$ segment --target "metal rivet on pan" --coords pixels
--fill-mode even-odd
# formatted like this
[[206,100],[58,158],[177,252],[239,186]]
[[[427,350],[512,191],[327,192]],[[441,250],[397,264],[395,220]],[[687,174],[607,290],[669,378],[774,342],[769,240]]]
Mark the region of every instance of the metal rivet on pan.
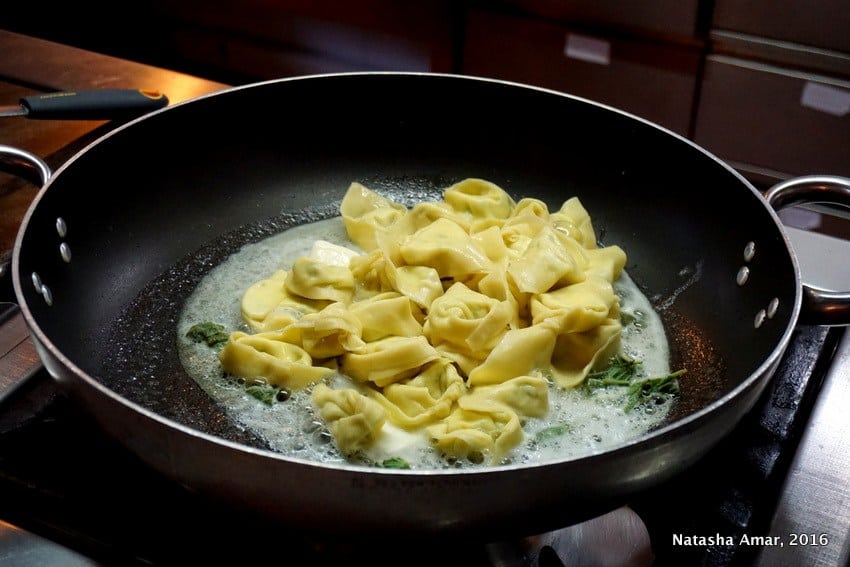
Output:
[[751,241],[746,244],[744,251],[744,260],[747,262],[751,261],[754,256],[755,250],[755,243]]
[[57,217],[56,222],[56,230],[58,234],[61,238],[65,237],[67,233],[67,225],[65,221],[62,217]]
[[775,315],[779,306],[779,302],[778,298],[773,298],[770,302],[767,309],[767,318],[772,319]]
[[739,270],[736,277],[736,281],[739,286],[742,286],[746,284],[748,280],[750,272],[749,268],[746,266],[742,266]]
[[52,294],[50,290],[46,285],[42,285],[41,290],[41,294],[43,297],[45,302],[48,306],[52,306],[53,301]]
[[42,281],[40,277],[36,272],[32,272],[31,276],[31,280],[33,285],[35,289],[38,293],[41,293],[42,285]]
[[757,311],[754,321],[754,326],[757,330],[763,324],[766,318],[766,313],[764,309]]
[[69,246],[66,242],[62,242],[59,247],[60,255],[66,263],[70,263],[71,259],[71,251]]

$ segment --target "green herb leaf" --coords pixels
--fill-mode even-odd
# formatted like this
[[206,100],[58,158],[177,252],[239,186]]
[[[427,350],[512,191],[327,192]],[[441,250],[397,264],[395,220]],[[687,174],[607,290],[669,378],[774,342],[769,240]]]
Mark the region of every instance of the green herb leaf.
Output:
[[545,428],[539,431],[535,435],[535,439],[539,442],[544,442],[564,435],[571,430],[570,424],[562,423],[560,424]]
[[658,400],[668,396],[677,394],[679,390],[678,377],[685,373],[684,369],[662,376],[647,378],[638,378],[641,362],[618,353],[612,360],[607,369],[589,374],[585,383],[585,388],[589,391],[613,386],[628,388],[626,395],[626,403],[623,409],[628,413],[639,405]]
[[620,321],[623,327],[625,327],[638,321],[638,318],[634,314],[626,312],[627,311],[622,311],[620,315]]
[[216,347],[222,345],[227,342],[229,336],[223,325],[207,321],[193,325],[186,334],[186,336],[196,342],[202,342],[211,347]]
[[638,405],[654,401],[666,396],[678,394],[679,390],[679,386],[678,377],[685,373],[683,369],[667,375],[644,379],[633,383],[629,386],[628,395],[628,401],[624,409],[628,413]]
[[260,401],[268,405],[272,405],[276,398],[277,388],[269,385],[261,384],[246,386],[246,393],[247,393]]
[[404,458],[400,457],[392,457],[379,463],[379,466],[383,468],[398,469],[410,469],[410,465]]
[[628,386],[636,376],[640,366],[641,362],[618,353],[612,360],[610,365],[604,370],[588,374],[586,382],[586,387],[590,390],[610,386]]

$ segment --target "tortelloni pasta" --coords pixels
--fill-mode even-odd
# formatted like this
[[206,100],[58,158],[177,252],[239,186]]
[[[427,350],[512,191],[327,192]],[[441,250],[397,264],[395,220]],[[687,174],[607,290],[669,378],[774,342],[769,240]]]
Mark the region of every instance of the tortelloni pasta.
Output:
[[224,370],[245,379],[293,389],[311,389],[315,412],[324,420],[341,454],[354,455],[379,442],[390,428],[425,436],[433,448],[449,460],[500,463],[524,440],[523,422],[547,415],[551,388],[572,389],[620,349],[620,304],[612,284],[623,271],[627,255],[617,246],[600,247],[589,215],[577,198],[570,198],[554,213],[541,200],[526,198],[517,202],[504,190],[487,180],[468,178],[445,189],[443,201],[418,204],[408,209],[358,183],[351,184],[340,206],[341,217],[352,246],[336,250],[330,243],[246,289],[242,301],[242,316],[254,335],[234,331],[219,357]]

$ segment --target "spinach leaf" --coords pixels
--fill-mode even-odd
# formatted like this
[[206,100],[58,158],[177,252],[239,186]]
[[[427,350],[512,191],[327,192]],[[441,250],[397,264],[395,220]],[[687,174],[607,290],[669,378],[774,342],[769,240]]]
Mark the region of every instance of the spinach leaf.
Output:
[[392,457],[379,463],[380,468],[401,469],[410,469],[410,465],[404,458],[400,457]]
[[250,395],[267,405],[272,405],[276,398],[278,390],[276,387],[264,384],[254,384],[246,387],[246,392]]
[[225,330],[224,326],[216,323],[207,321],[193,325],[186,334],[186,336],[196,342],[203,342],[212,347],[217,347],[222,345],[227,342],[229,335]]

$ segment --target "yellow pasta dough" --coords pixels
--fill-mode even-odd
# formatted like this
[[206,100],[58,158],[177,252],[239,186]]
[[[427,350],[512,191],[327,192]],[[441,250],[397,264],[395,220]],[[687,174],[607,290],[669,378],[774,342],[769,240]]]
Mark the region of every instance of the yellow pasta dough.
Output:
[[[612,285],[624,268],[627,254],[617,246],[599,247],[589,214],[577,198],[569,198],[553,213],[542,200],[527,197],[517,201],[494,183],[470,177],[445,189],[443,201],[420,203],[408,209],[355,182],[349,186],[339,209],[349,240],[356,246],[349,249],[318,243],[309,255],[296,258],[292,266],[248,287],[240,304],[244,321],[256,334],[233,332],[219,357],[224,370],[237,376],[294,389],[312,387],[311,400],[344,455],[367,449],[390,426],[422,433],[446,458],[498,462],[524,439],[522,421],[547,415],[550,387],[573,388],[620,347],[620,304]],[[338,372],[352,381],[350,388],[324,382]]]
[[486,272],[491,263],[485,253],[462,227],[455,222],[445,218],[440,218],[409,236],[400,246],[401,257],[407,265],[432,267],[442,279]]
[[482,179],[470,178],[461,181],[451,186],[444,191],[444,200],[456,212],[467,215],[474,221],[504,220],[510,216],[515,205],[514,201],[507,193],[494,183]]
[[373,251],[377,246],[377,235],[395,223],[407,213],[404,206],[397,204],[375,193],[359,183],[351,184],[343,200],[340,211],[342,217],[350,239],[358,246],[365,251]]
[[318,359],[333,358],[361,348],[365,343],[361,336],[363,332],[363,326],[360,319],[342,303],[333,303],[320,311],[305,315],[280,331],[281,340],[300,346],[312,357]]
[[512,308],[508,302],[495,299],[471,289],[461,282],[457,282],[431,304],[423,331],[429,342],[449,358],[454,360],[466,374],[486,357],[507,331],[513,316]]
[[332,372],[329,368],[313,365],[313,360],[305,350],[298,346],[284,341],[278,332],[268,332],[251,335],[238,331],[232,333],[220,354],[222,366],[233,375],[291,389],[299,389],[315,382]]
[[281,329],[298,320],[306,314],[315,313],[327,305],[328,301],[314,300],[290,294],[284,284],[287,276],[287,271],[279,270],[270,277],[257,282],[247,289],[243,295],[241,303],[241,313],[246,323],[256,332],[276,330]]
[[389,412],[390,420],[402,428],[409,429],[419,428],[430,423],[434,423],[448,416],[457,400],[466,393],[467,389],[465,382],[454,365],[443,359],[432,362],[416,376],[410,380],[389,384],[381,391],[369,390],[369,395],[377,401]]
[[376,402],[352,389],[332,389],[322,384],[318,384],[313,390],[313,398],[316,404],[320,409],[320,414],[327,424],[340,450],[346,454],[354,453],[358,449],[371,443],[379,433],[386,418],[386,411]]
[[421,335],[423,329],[420,320],[423,316],[419,307],[406,296],[393,292],[385,292],[372,297],[352,303],[349,307],[350,312],[356,317],[360,324],[362,330],[361,335],[365,341],[373,341],[390,336],[412,337]]
[[308,257],[301,257],[294,262],[291,271],[284,281],[285,288],[291,293],[306,299],[348,302],[352,299],[355,287],[354,277],[348,267],[337,266],[321,262]]

